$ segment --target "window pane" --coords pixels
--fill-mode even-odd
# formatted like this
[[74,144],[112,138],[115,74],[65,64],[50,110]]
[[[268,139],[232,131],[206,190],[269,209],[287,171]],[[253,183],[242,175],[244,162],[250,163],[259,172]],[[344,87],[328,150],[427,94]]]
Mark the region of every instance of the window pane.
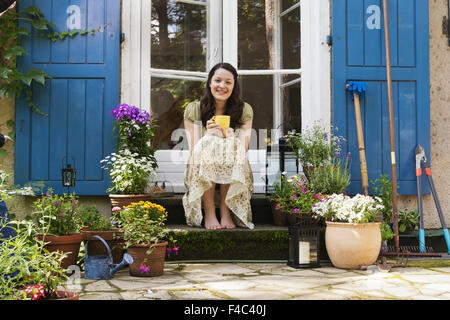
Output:
[[252,128],[256,130],[257,136],[252,135],[251,141],[249,149],[258,149],[259,137],[259,129],[267,129],[267,137],[270,137],[271,131],[273,127],[273,75],[255,76],[251,76],[239,76],[239,83],[241,87],[242,97],[244,101],[251,105],[254,113]]
[[204,88],[204,82],[196,81],[179,80],[158,78],[152,78],[151,83],[151,113],[158,121],[158,128],[155,136],[152,140],[152,146],[158,149],[172,149],[178,144],[177,149],[183,149],[188,150],[187,140],[183,134],[183,130],[175,130],[180,128],[184,128],[183,113],[184,115],[184,107],[190,102],[198,100],[202,97]]
[[[271,8],[266,8],[264,0],[239,0],[238,5],[238,68],[251,70],[258,69],[274,69],[270,62],[270,58],[269,51],[273,44],[273,39],[272,35],[273,29],[273,16],[268,12]],[[267,15],[267,23],[266,24],[266,17]]]
[[151,67],[156,68],[195,71],[206,71],[207,32],[206,23],[206,17],[207,15],[206,6],[177,2],[173,0],[152,0],[151,37]]
[[[294,129],[298,132],[301,132],[301,82],[298,82],[290,86],[282,88],[281,91],[283,103],[283,123],[284,133],[286,133],[290,130]],[[282,82],[286,83],[289,76],[282,76],[285,78]]]
[[282,49],[283,55],[282,64],[282,68],[287,69],[295,69],[300,68],[301,43],[300,30],[300,9],[298,8],[285,15],[281,18],[282,30]]
[[299,2],[299,0],[281,0],[282,2],[282,12],[288,9]]

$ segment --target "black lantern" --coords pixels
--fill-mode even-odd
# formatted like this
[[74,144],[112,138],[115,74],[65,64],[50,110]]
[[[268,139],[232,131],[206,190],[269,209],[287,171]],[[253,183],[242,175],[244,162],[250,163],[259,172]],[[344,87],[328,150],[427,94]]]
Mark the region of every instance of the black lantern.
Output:
[[278,158],[279,162],[279,167],[280,173],[285,172],[286,168],[286,163],[295,160],[296,166],[296,174],[300,173],[299,172],[299,164],[298,159],[295,154],[294,150],[291,149],[287,143],[286,138],[280,137],[278,145],[272,146],[267,144],[266,163],[266,176],[265,180],[266,184],[266,195],[270,194],[274,191],[273,186],[269,186],[269,177],[268,175],[269,161],[273,160]]
[[62,183],[63,187],[67,187],[68,188],[68,192],[69,194],[70,187],[74,187],[75,186],[76,178],[76,169],[71,167],[73,166],[70,164],[66,164],[66,167],[62,169]]
[[320,234],[321,228],[317,223],[313,217],[301,217],[298,223],[288,228],[289,246],[288,266],[298,269],[301,268],[315,268],[320,267]]

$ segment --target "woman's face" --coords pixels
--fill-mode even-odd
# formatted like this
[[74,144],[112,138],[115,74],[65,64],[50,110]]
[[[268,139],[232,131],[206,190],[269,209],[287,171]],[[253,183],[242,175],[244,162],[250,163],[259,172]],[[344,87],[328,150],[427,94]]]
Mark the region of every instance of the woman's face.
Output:
[[233,74],[229,71],[225,69],[220,68],[215,71],[213,76],[211,79],[210,84],[211,92],[216,101],[225,101],[231,96],[234,86],[234,78]]

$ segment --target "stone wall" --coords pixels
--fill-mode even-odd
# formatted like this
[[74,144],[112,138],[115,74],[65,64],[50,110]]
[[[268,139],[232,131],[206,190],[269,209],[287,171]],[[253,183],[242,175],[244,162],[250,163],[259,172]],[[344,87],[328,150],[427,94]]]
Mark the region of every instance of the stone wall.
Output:
[[[449,79],[450,61],[450,48],[448,44],[447,36],[442,33],[442,22],[443,16],[447,16],[448,11],[447,4],[447,0],[430,0],[430,82],[431,148],[431,155],[427,155],[430,160],[434,183],[438,194],[442,210],[446,219],[447,225],[450,225],[450,185],[449,181],[450,173],[450,154],[449,150],[450,140],[450,83]],[[423,204],[424,218],[424,227],[427,229],[442,228],[440,222],[432,195],[425,195]],[[407,197],[400,197],[399,208],[408,208],[417,209],[417,196],[409,196]]]

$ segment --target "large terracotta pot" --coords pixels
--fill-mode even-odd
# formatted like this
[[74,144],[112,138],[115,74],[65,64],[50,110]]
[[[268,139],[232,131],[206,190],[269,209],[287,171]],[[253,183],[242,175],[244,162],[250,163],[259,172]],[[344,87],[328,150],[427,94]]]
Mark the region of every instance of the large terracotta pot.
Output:
[[110,248],[112,255],[114,264],[119,264],[122,260],[124,249],[123,250],[124,243],[122,231],[121,229],[114,229],[107,231],[98,231],[82,230],[81,232],[83,235],[83,241],[86,243],[89,239],[87,251],[90,256],[105,256],[108,254],[106,248],[102,242],[98,239],[93,237],[95,235],[99,236],[104,239]]
[[[129,272],[131,276],[142,277],[154,277],[163,275],[166,252],[166,248],[169,242],[163,242],[155,245],[152,252],[149,254],[145,253],[149,249],[149,245],[133,245],[127,248],[127,252],[131,255],[133,259],[133,263],[129,267]],[[140,270],[141,266],[150,270],[147,272]]]
[[69,255],[63,259],[61,264],[62,268],[67,269],[71,265],[76,265],[80,247],[80,245],[83,239],[83,235],[80,233],[72,233],[72,234],[60,236],[52,236],[46,235],[44,238],[43,235],[39,235],[35,236],[40,240],[42,240],[45,242],[49,242],[44,246],[49,252],[60,251]]
[[360,269],[361,266],[368,266],[375,263],[380,252],[382,242],[381,237],[380,222],[370,223],[362,223],[358,224],[354,223],[326,222],[325,239],[326,249],[333,266],[344,269]]
[[122,207],[130,205],[133,202],[146,201],[150,201],[151,199],[151,195],[149,194],[129,195],[111,194],[109,194],[110,202],[111,200],[111,205],[114,207]]

